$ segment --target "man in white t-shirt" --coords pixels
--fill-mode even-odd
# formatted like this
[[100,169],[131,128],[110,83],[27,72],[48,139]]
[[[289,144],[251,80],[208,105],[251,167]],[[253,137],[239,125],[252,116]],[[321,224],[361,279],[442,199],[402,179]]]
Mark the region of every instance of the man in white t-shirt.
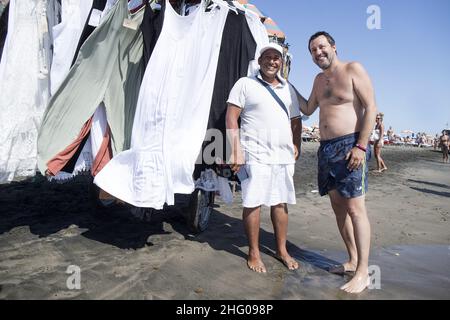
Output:
[[[228,138],[232,147],[230,162],[233,171],[246,174],[248,178],[241,181],[243,205],[243,221],[249,244],[249,252],[247,260],[247,264],[250,269],[257,272],[267,272],[260,256],[259,245],[260,211],[262,204],[271,207],[271,215],[276,241],[276,256],[290,270],[298,269],[298,263],[287,253],[286,244],[288,221],[287,203],[295,205],[296,201],[293,179],[295,161],[299,157],[301,138],[301,123],[300,110],[295,91],[291,85],[278,75],[282,64],[283,49],[279,45],[271,43],[260,51],[261,55],[258,61],[261,71],[255,76],[242,78],[236,82],[229,95],[226,122]],[[239,131],[238,118],[241,122],[241,130]]]

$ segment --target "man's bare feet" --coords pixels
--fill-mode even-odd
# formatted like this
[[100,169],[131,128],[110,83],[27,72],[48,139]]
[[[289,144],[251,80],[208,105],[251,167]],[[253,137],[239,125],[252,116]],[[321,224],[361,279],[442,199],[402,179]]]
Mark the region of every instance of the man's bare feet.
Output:
[[367,271],[365,272],[360,272],[358,271],[352,279],[347,283],[341,287],[340,288],[340,289],[349,293],[359,293],[361,292],[370,285],[370,277]]
[[266,273],[266,269],[265,266],[260,258],[253,258],[253,259],[249,256],[247,260],[247,265],[249,269],[258,273]]
[[336,274],[354,273],[356,270],[356,263],[349,262],[345,262],[345,263],[331,267],[330,268],[328,271],[331,273]]
[[277,259],[283,263],[289,270],[295,270],[299,268],[299,265],[297,261],[288,254],[283,255],[283,256],[276,254],[275,257]]
[[381,172],[385,171],[389,168],[385,167],[381,169],[380,168],[380,172]]

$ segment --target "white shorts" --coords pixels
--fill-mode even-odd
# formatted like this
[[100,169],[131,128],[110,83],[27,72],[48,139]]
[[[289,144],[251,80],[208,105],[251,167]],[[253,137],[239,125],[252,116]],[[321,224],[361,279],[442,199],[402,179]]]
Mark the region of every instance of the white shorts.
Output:
[[250,177],[241,182],[243,206],[247,208],[252,208],[264,205],[268,207],[282,203],[292,204],[296,204],[296,198],[293,180],[294,170],[294,164],[275,165],[265,164],[246,164],[245,167]]

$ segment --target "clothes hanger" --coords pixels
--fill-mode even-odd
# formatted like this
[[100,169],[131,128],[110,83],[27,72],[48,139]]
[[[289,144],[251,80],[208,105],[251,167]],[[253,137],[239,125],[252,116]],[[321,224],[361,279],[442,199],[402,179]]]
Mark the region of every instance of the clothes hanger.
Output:
[[154,11],[161,10],[161,4],[159,4],[157,0],[153,1],[149,0],[149,2],[151,1],[150,5],[152,10]]
[[228,1],[226,2],[231,2],[232,5],[236,7],[239,13],[256,19],[261,20],[261,19],[257,13],[253,11],[248,9],[242,5],[242,4],[237,1]]
[[128,4],[129,12],[132,14],[134,14],[145,8],[146,4],[149,3],[150,3],[151,8],[153,11],[160,10],[161,10],[161,6],[158,2],[157,4],[157,0],[128,0]]
[[223,7],[233,11],[234,12],[238,15],[238,10],[234,5],[233,3],[233,6],[230,6],[229,4],[222,0],[210,0],[210,2],[211,4],[206,8],[210,9],[214,8],[216,6]]

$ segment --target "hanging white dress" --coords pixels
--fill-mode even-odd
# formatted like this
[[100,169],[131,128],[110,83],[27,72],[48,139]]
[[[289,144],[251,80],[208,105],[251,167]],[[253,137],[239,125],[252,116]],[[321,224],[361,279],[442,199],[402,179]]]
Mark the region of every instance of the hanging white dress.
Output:
[[53,27],[53,57],[51,71],[51,94],[53,95],[56,91],[69,72],[77,47],[78,43],[91,9],[93,0],[62,0],[61,7],[61,22],[57,25]]
[[204,12],[204,0],[199,9],[187,16],[179,16],[167,0],[163,27],[160,36],[147,66],[141,87],[135,115],[130,149],[117,155],[98,173],[94,181],[98,186],[114,196],[135,206],[161,209],[165,203],[173,206],[175,193],[191,193],[194,189],[192,174],[206,131],[223,30],[228,12],[225,7],[215,7],[209,12]]
[[1,125],[0,136],[0,183],[8,182],[20,177],[27,177],[35,175],[37,159],[37,138],[42,116],[47,104],[49,96],[49,80],[50,50],[49,27],[47,21],[47,0],[11,0],[9,9],[8,32],[0,64],[0,121]]

